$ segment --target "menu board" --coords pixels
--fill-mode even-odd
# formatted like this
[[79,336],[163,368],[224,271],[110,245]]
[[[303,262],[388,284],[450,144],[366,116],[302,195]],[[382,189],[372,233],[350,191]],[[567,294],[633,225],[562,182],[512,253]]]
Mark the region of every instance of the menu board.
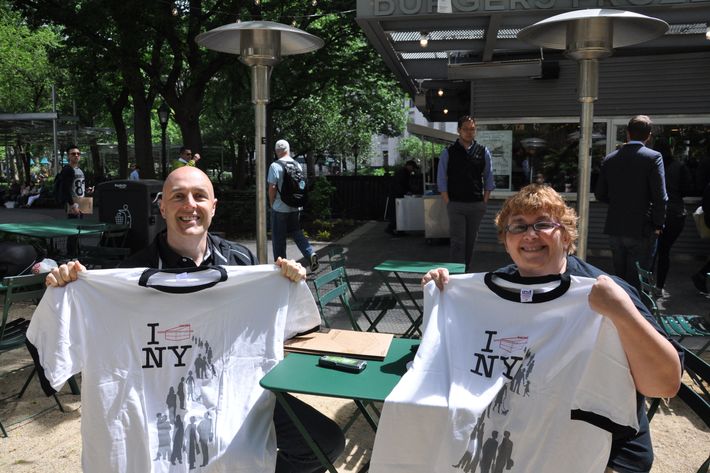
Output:
[[512,154],[513,134],[512,130],[481,130],[476,132],[476,141],[488,148],[491,153],[493,173],[497,190],[511,190],[512,164]]

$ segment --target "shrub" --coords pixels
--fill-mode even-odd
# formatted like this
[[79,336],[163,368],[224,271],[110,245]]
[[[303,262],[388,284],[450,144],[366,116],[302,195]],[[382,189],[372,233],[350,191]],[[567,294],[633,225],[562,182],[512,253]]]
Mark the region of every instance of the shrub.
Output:
[[324,220],[330,219],[331,215],[330,201],[332,195],[336,190],[335,186],[331,185],[325,177],[318,177],[315,180],[312,188],[308,195],[309,203],[308,208],[315,219]]

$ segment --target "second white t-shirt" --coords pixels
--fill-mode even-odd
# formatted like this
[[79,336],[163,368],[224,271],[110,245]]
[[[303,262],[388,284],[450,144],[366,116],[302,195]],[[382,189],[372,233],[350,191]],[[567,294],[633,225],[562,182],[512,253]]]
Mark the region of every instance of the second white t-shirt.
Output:
[[425,329],[420,347],[411,367],[386,400],[378,428],[370,469],[372,473],[426,473],[463,472],[478,473],[525,472],[566,473],[603,472],[609,456],[612,433],[632,434],[637,428],[635,388],[616,329],[610,321],[590,309],[587,298],[594,280],[586,278],[540,280],[533,284],[516,284],[483,273],[453,277],[443,292],[431,284],[425,287]]

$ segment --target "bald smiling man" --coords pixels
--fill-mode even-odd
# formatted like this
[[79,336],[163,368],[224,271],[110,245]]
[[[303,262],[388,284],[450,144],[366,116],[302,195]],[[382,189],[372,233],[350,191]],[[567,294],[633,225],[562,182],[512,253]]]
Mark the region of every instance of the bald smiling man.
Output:
[[[129,257],[121,266],[125,268],[141,267],[158,268],[186,268],[215,265],[239,265],[243,266],[259,264],[254,254],[245,246],[222,239],[208,231],[215,213],[217,203],[212,183],[204,172],[195,167],[183,166],[171,172],[164,183],[160,211],[166,222],[166,230],[158,235],[149,246]],[[276,473],[314,473],[324,471],[319,461],[280,405],[278,402],[273,415],[279,453],[277,457]],[[326,455],[333,461],[341,454],[344,448],[344,436],[337,424],[307,404],[286,394],[287,402]],[[52,287],[63,286],[77,279],[77,273],[86,269],[79,261],[72,261],[57,268],[47,275],[46,284]],[[307,277],[305,268],[293,260],[278,258],[275,264],[281,268],[282,275],[292,281],[297,282]]]

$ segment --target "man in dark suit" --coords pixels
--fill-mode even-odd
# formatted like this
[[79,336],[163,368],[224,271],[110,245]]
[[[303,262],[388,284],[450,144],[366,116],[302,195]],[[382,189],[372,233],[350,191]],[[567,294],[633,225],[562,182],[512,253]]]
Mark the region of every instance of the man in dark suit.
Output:
[[627,142],[621,147],[607,156],[603,161],[595,193],[597,199],[609,204],[604,232],[609,235],[615,273],[638,289],[639,285],[635,264],[637,260],[642,268],[651,270],[654,259],[657,239],[662,231],[665,220],[666,203],[668,199],[665,188],[665,178],[662,157],[660,153],[644,146],[651,136],[652,122],[648,116],[638,115],[630,120],[627,127]]

